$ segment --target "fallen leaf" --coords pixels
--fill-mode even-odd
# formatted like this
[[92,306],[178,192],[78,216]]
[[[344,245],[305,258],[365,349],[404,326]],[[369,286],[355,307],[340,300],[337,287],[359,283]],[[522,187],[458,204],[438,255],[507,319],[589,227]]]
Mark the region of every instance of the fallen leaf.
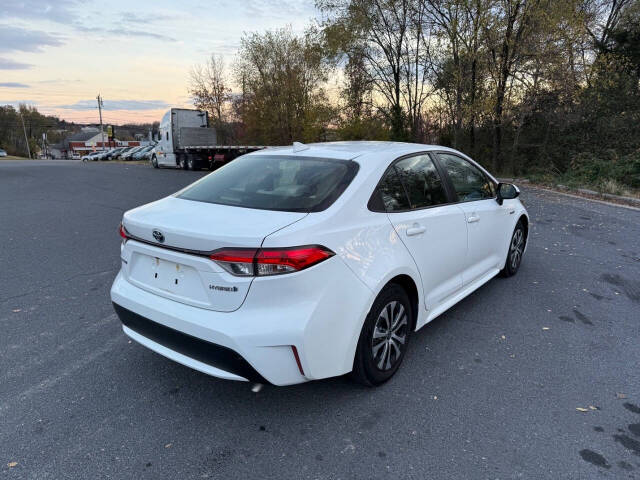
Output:
[[581,407],[577,407],[576,410],[582,412],[587,412],[590,411],[586,408]]
[[166,447],[167,449],[172,447],[172,443],[169,443],[165,445],[165,449]]
[[12,461],[7,464],[9,468],[12,468],[17,466],[18,464],[18,462]]

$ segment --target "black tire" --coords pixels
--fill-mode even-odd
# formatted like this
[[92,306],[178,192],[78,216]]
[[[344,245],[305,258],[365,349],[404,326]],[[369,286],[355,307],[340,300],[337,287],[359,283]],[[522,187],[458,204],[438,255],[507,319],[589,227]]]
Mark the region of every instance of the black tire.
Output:
[[192,171],[196,170],[195,163],[192,157],[187,160],[187,170],[191,170]]
[[[400,366],[406,352],[413,327],[413,315],[411,303],[405,290],[399,284],[389,284],[377,297],[363,325],[355,355],[352,376],[355,381],[367,386],[378,386],[389,380],[396,372]],[[391,315],[391,324],[385,322]]]
[[188,168],[187,163],[184,157],[181,157],[178,164],[180,169],[187,170]]
[[516,274],[521,264],[526,242],[526,232],[522,221],[519,221],[515,228],[510,241],[505,266],[500,273],[502,277],[510,277]]
[[154,154],[151,159],[151,164],[153,167],[154,168],[159,168],[158,161],[157,163],[157,158]]

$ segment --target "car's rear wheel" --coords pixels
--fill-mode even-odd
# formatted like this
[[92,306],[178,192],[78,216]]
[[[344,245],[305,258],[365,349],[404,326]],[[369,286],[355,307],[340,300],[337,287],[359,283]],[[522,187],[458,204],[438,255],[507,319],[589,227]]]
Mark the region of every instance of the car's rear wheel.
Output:
[[157,157],[154,155],[153,154],[151,161],[152,166],[155,168],[159,168],[157,160]]
[[192,171],[196,169],[195,167],[195,163],[192,157],[187,160],[187,169]]
[[519,269],[524,251],[526,239],[525,229],[522,221],[519,221],[516,226],[512,235],[508,253],[504,268],[501,272],[501,276],[508,277],[515,275]]
[[353,378],[358,382],[368,386],[377,386],[387,381],[395,374],[403,360],[408,344],[409,337],[411,333],[413,313],[410,300],[404,288],[396,284],[391,284],[382,291],[375,301],[364,323],[360,336],[356,352],[352,374]]

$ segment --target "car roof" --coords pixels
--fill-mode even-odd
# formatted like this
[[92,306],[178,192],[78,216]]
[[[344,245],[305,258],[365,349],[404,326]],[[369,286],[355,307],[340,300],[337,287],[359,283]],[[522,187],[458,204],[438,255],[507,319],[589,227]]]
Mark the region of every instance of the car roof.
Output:
[[[390,158],[413,153],[437,150],[445,150],[455,152],[453,149],[436,145],[431,145],[401,142],[381,141],[337,141],[333,142],[302,144],[296,142],[294,145],[282,147],[270,147],[266,149],[253,152],[252,155],[292,155],[296,156],[352,160],[367,154],[366,162],[388,162]],[[380,155],[367,155],[373,153]]]

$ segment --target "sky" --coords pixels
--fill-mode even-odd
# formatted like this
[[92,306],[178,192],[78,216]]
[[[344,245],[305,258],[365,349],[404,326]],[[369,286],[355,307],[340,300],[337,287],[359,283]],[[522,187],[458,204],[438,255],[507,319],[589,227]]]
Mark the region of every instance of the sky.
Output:
[[104,101],[103,120],[105,124],[139,123],[158,121],[169,107],[191,107],[188,91],[188,74],[191,66],[204,63],[211,53],[221,55],[228,66],[232,64],[243,33],[290,26],[294,32],[301,32],[317,15],[313,0],[175,0],[111,0],[107,2],[70,0],[0,0],[0,105],[24,103],[36,106],[40,112],[83,123],[94,123],[98,121],[96,96],[100,93]]

